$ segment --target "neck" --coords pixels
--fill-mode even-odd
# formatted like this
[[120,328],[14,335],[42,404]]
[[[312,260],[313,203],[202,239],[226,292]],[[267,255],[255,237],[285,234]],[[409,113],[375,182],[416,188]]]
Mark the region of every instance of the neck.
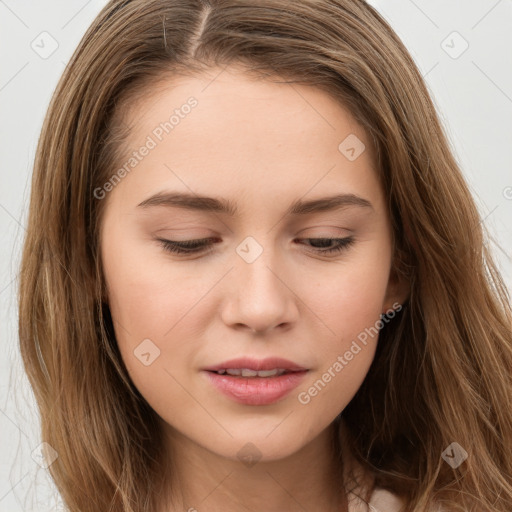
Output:
[[317,437],[298,451],[284,458],[276,460],[260,460],[254,464],[241,462],[238,458],[227,458],[206,449],[167,426],[167,449],[173,469],[169,479],[165,501],[159,512],[175,512],[179,511],[224,512],[228,510],[260,510],[263,501],[266,512],[280,512],[284,510],[322,510],[326,512],[348,512],[346,497],[342,487],[344,470],[338,451],[338,423],[334,422]]

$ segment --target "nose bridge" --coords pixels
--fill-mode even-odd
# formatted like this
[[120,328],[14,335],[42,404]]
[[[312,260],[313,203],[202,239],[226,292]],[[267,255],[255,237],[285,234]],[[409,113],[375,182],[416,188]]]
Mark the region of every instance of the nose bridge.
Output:
[[281,273],[280,257],[272,246],[272,236],[260,236],[261,243],[254,236],[247,236],[236,248],[237,260],[233,271],[237,274],[234,280],[235,286],[231,290],[233,294],[229,299],[230,306],[229,310],[228,323],[243,324],[255,330],[265,330],[291,320],[292,302],[293,293],[285,285],[286,277],[278,275]]
[[[259,242],[254,236],[248,236],[237,246],[236,251],[239,257],[236,266],[236,271],[241,275],[241,287],[244,292],[256,292],[274,295],[277,290],[278,293],[283,285],[276,276],[275,273],[280,271],[276,268],[279,259],[275,250],[272,246],[272,236],[259,236]],[[267,296],[267,301],[271,298]]]

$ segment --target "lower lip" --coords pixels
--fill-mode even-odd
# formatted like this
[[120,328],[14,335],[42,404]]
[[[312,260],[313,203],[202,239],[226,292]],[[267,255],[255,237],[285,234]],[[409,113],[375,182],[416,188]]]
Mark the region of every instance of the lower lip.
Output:
[[210,371],[205,371],[208,379],[216,388],[230,398],[239,403],[247,405],[266,405],[274,403],[283,398],[298,386],[307,373],[307,370],[290,373],[274,377],[247,377],[230,376],[225,374],[221,375]]

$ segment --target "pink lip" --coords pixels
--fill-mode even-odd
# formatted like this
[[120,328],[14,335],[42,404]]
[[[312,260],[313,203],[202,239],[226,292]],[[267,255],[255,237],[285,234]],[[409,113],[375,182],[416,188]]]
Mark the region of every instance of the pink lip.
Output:
[[225,369],[251,369],[256,371],[271,370],[277,368],[292,371],[303,371],[307,369],[296,364],[291,361],[282,358],[272,357],[261,360],[259,360],[247,357],[242,357],[223,362],[216,365],[203,368],[203,370],[214,371]]
[[[283,398],[298,386],[309,370],[286,359],[274,357],[258,360],[247,357],[243,357],[226,361],[219,364],[203,368],[203,372],[213,386],[228,397],[239,403],[247,405],[266,405],[274,403]],[[259,371],[276,369],[283,369],[291,372],[275,377],[249,377],[221,375],[214,372],[225,369],[245,369]]]
[[203,371],[209,380],[217,389],[230,398],[239,403],[247,405],[267,405],[276,402],[285,396],[297,387],[309,370],[302,370],[289,373],[274,377],[250,377],[232,376],[225,374],[221,375],[211,371]]

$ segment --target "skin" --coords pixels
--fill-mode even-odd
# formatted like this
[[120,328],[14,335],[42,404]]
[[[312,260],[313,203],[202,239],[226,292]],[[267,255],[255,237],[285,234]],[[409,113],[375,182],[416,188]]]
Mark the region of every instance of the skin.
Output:
[[[364,380],[374,356],[377,340],[376,336],[307,404],[299,403],[298,393],[307,391],[348,349],[360,333],[376,324],[382,313],[406,299],[406,287],[391,274],[392,232],[374,162],[373,148],[366,134],[344,107],[318,88],[254,80],[235,67],[194,77],[181,77],[154,88],[143,101],[130,106],[125,121],[135,127],[128,146],[138,149],[157,126],[193,95],[199,103],[106,197],[107,205],[101,226],[101,253],[111,310],[121,354],[132,380],[159,417],[166,434],[166,452],[179,480],[172,485],[180,490],[172,504],[163,502],[161,511],[261,510],[262,499],[268,512],[303,510],[346,510],[346,496],[337,492],[336,471],[330,441],[335,417],[346,407]],[[299,387],[275,404],[260,406],[238,404],[212,388],[200,369],[241,355],[287,358],[310,370]],[[141,201],[164,189],[230,199],[240,210],[236,216],[166,206],[136,207]],[[298,216],[284,216],[291,202],[331,196],[335,193],[351,193],[371,201],[373,209],[356,206]],[[182,241],[211,237],[217,240],[209,252],[181,256],[166,252],[156,238]],[[338,254],[322,255],[318,246],[307,242],[312,238],[342,238],[353,234],[355,243]],[[355,134],[367,148],[352,162],[337,147],[349,134]],[[235,251],[248,235],[254,238],[264,251],[250,264]],[[133,353],[144,339],[151,339],[161,354],[147,367]],[[249,468],[236,453],[250,442],[262,458]]]

